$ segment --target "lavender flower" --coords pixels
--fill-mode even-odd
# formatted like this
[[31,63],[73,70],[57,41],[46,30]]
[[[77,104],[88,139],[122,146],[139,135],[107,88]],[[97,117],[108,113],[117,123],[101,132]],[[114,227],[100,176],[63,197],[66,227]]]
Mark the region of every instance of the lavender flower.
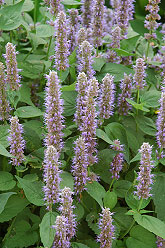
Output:
[[110,5],[111,5],[113,9],[117,9],[120,2],[120,0],[110,0]]
[[126,99],[131,99],[132,91],[132,74],[128,75],[124,73],[124,79],[121,81],[120,88],[122,91],[120,95],[119,93],[118,104],[118,111],[120,115],[128,115],[128,113],[132,108],[132,106],[128,103]]
[[138,172],[137,182],[138,182],[137,188],[137,192],[134,193],[140,198],[143,199],[148,199],[151,195],[150,193],[151,189],[150,185],[151,185],[153,181],[152,180],[153,174],[152,176],[151,171],[153,167],[151,159],[152,147],[149,143],[143,143],[139,151],[141,153],[140,168],[140,172]]
[[157,236],[157,243],[156,241],[157,245],[157,248],[162,248],[160,247],[164,248],[163,247],[165,243],[165,239],[161,238],[162,237]]
[[89,28],[91,25],[93,17],[93,16],[94,0],[84,0],[80,1],[82,2],[82,8],[81,6],[82,16],[82,25],[87,28]]
[[72,173],[74,178],[75,192],[76,195],[83,193],[81,192],[85,190],[85,186],[87,181],[87,173],[88,159],[87,146],[84,139],[80,136],[76,141],[74,151],[75,151],[75,155],[73,159]]
[[161,18],[159,14],[158,15],[159,10],[159,6],[158,5],[160,2],[160,0],[149,0],[148,5],[146,7],[146,11],[149,11],[149,13],[150,14],[146,15],[146,19],[144,23],[145,29],[146,27],[149,31],[150,32],[145,34],[145,38],[149,40],[152,39],[156,39],[157,36],[156,35],[155,31],[159,26],[161,24],[157,23],[157,20],[160,20]]
[[47,136],[45,140],[47,146],[53,145],[57,150],[59,153],[63,147],[62,137],[63,137],[62,129],[64,128],[63,121],[64,123],[64,119],[62,115],[63,109],[63,100],[61,99],[61,95],[59,81],[57,74],[55,71],[50,71],[49,75],[46,76],[48,80],[47,82],[46,93],[45,105],[46,107],[45,120],[48,132]]
[[3,63],[0,62],[0,120],[4,121],[9,119],[10,118],[10,114],[9,114],[11,110],[9,103],[7,99],[6,88],[6,82],[4,70],[5,69]]
[[6,46],[6,54],[3,56],[6,58],[7,74],[7,83],[9,83],[11,89],[14,90],[18,90],[20,86],[20,76],[18,75],[19,69],[17,67],[16,55],[17,53],[15,50],[15,46],[11,43],[8,42]]
[[113,239],[115,238],[114,235],[114,228],[113,224],[112,213],[111,213],[109,208],[103,208],[102,210],[102,214],[100,214],[101,217],[99,221],[99,227],[101,231],[100,235],[98,237],[98,242],[100,242],[100,248],[111,248],[112,246]]
[[114,15],[114,13],[112,9],[108,8],[105,6],[104,7],[104,21],[105,19],[104,31],[103,35],[106,36],[106,35],[110,35],[112,30],[112,26],[114,25],[114,18],[115,20]]
[[62,11],[57,15],[57,19],[55,24],[56,36],[55,56],[55,66],[57,70],[62,71],[66,70],[67,67],[69,67],[68,62],[69,48],[69,44],[67,38],[67,27],[66,14]]
[[90,45],[88,41],[83,41],[81,45],[80,46],[78,57],[78,71],[80,72],[84,72],[86,74],[88,79],[92,78],[95,72],[94,71],[92,67],[93,62],[92,51],[93,47]]
[[102,45],[102,41],[104,28],[104,0],[95,0],[93,14],[94,12],[94,18],[92,20],[92,29],[93,45],[96,47],[98,47]]
[[101,89],[99,101],[99,113],[101,119],[109,119],[112,114],[113,116],[114,101],[115,93],[114,89],[115,89],[114,81],[114,77],[107,73],[105,77],[103,78],[101,86]]
[[70,53],[73,52],[76,46],[77,42],[77,35],[79,28],[80,25],[79,24],[80,19],[79,14],[77,9],[70,9],[69,12],[69,29],[68,33],[69,47]]
[[95,97],[99,96],[98,95],[98,81],[94,78],[92,78],[89,83],[89,86],[87,91],[86,106],[84,110],[84,114],[82,117],[82,122],[80,126],[80,130],[82,134],[82,136],[85,140],[85,142],[87,145],[88,160],[89,164],[93,164],[97,162],[97,158],[95,154],[97,153],[96,146],[96,131],[97,123],[96,116],[97,118],[96,107],[96,102]]
[[79,127],[82,122],[82,117],[84,114],[84,109],[86,105],[86,91],[89,84],[88,80],[87,79],[86,75],[83,71],[82,73],[79,73],[76,85],[76,89],[78,93],[77,99],[77,103],[75,116],[75,120],[78,126]]
[[0,0],[0,7],[4,4],[4,0]]
[[112,41],[110,45],[109,44],[110,50],[107,51],[107,53],[106,57],[108,61],[109,62],[113,62],[120,63],[120,56],[117,56],[117,55],[116,51],[112,50],[115,48],[120,48],[121,32],[121,28],[118,26],[117,26],[112,30],[111,37]]
[[50,10],[50,12],[53,16],[57,16],[57,15],[62,9],[61,0],[46,0],[46,4],[50,4],[49,12]]
[[165,147],[165,90],[162,90],[162,92],[160,100],[160,107],[157,120],[157,142],[160,149],[164,149]]
[[60,199],[61,205],[59,209],[61,213],[61,215],[65,217],[66,219],[67,226],[66,235],[67,239],[70,241],[71,238],[74,237],[76,230],[75,231],[76,226],[75,215],[73,213],[74,206],[72,205],[73,203],[72,195],[73,193],[70,188],[65,187],[62,191],[61,193],[61,197]]
[[111,167],[110,171],[112,174],[112,178],[116,178],[114,179],[118,180],[120,176],[119,175],[119,174],[122,169],[124,160],[124,156],[123,153],[120,153],[123,152],[123,146],[121,145],[119,140],[114,140],[115,145],[112,145],[111,148],[115,151],[119,151],[121,152],[117,154],[116,155],[113,159],[112,164],[111,162]]
[[19,120],[17,116],[10,118],[10,127],[8,141],[9,139],[10,149],[10,153],[14,156],[16,157],[12,158],[11,157],[11,161],[14,166],[20,166],[24,159],[24,154],[25,142],[22,136],[23,130],[23,128],[21,124],[19,124]]
[[45,152],[44,165],[44,174],[43,178],[45,183],[44,190],[45,198],[44,196],[45,205],[46,205],[48,210],[50,211],[52,210],[52,206],[53,204],[58,202],[59,201],[60,183],[60,172],[61,172],[59,168],[60,164],[59,165],[58,159],[59,155],[56,149],[52,146],[48,146]]
[[67,219],[63,216],[57,216],[55,226],[52,227],[56,229],[55,239],[54,240],[53,247],[51,248],[68,248],[70,247],[70,243],[67,237]]
[[133,80],[135,84],[137,89],[143,89],[145,85],[145,83],[144,79],[146,75],[145,72],[146,67],[144,63],[144,60],[142,58],[138,58],[136,61],[136,65],[134,66],[135,72],[133,79]]
[[77,37],[77,45],[81,45],[83,41],[87,40],[87,30],[85,28],[81,28],[78,32]]

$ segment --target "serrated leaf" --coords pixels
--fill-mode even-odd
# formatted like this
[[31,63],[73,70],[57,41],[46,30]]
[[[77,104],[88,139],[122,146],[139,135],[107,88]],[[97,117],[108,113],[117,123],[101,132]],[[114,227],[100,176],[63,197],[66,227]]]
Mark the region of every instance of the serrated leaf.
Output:
[[117,196],[115,192],[113,192],[107,191],[104,197],[103,201],[104,203],[104,207],[106,207],[110,209],[111,210],[114,208],[117,203]]
[[74,181],[72,176],[71,173],[70,173],[63,171],[61,175],[60,176],[62,180],[61,180],[60,184],[60,188],[63,189],[65,187],[69,187],[73,192],[74,185]]
[[0,155],[2,155],[6,157],[13,157],[6,149],[1,143],[0,146]]
[[14,113],[15,115],[21,118],[31,118],[41,116],[43,115],[43,111],[42,113],[41,110],[39,108],[30,106],[24,106],[26,107],[21,107],[17,109]]
[[13,175],[11,173],[3,171],[0,171],[0,189],[1,191],[13,189],[16,184],[16,181],[13,180]]
[[53,36],[55,31],[54,32],[54,27],[46,24],[41,24],[37,26],[36,29],[36,35],[39,37],[44,37],[44,38],[48,37]]
[[88,194],[97,201],[100,206],[103,207],[103,199],[105,195],[106,191],[105,193],[105,190],[102,185],[101,185],[97,182],[95,181],[91,183],[87,183],[87,186],[86,186]]

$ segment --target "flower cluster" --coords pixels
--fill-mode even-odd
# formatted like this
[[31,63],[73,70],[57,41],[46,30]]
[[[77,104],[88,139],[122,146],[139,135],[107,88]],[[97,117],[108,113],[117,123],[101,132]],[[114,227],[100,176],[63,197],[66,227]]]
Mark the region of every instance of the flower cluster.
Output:
[[99,227],[101,231],[100,235],[98,237],[98,242],[100,242],[100,248],[108,248],[112,247],[112,243],[114,239],[114,228],[113,224],[112,213],[111,213],[109,208],[103,208],[102,210],[102,214],[100,214],[101,217],[99,221]]
[[81,6],[82,16],[82,25],[87,28],[89,28],[91,25],[93,17],[93,10],[94,4],[94,0],[83,0],[81,1],[82,3],[82,8]]
[[3,63],[0,62],[0,120],[5,121],[3,120],[8,120],[10,117],[10,113],[11,109],[9,103],[7,99],[6,88],[6,82],[4,70],[5,69]]
[[104,18],[105,22],[104,29],[104,36],[112,34],[111,33],[113,24],[114,24],[114,18],[115,20],[114,15],[114,13],[112,9],[108,8],[105,6],[104,7]]
[[75,151],[75,155],[73,159],[72,173],[74,178],[75,192],[76,196],[77,195],[81,194],[84,189],[85,191],[85,187],[87,180],[87,173],[88,159],[87,146],[84,139],[80,136],[76,141],[74,151]]
[[146,15],[145,25],[144,25],[149,31],[149,33],[147,33],[146,32],[145,37],[147,40],[156,39],[157,36],[156,35],[155,31],[159,26],[161,24],[157,23],[157,20],[160,20],[161,17],[160,16],[158,13],[159,12],[159,8],[158,4],[162,1],[158,0],[149,0],[149,2],[146,7],[146,11],[149,11],[149,13],[150,14]]
[[86,28],[83,28],[79,29],[77,36],[77,44],[78,46],[81,45],[83,41],[87,40],[87,32]]
[[7,83],[9,83],[11,89],[14,90],[18,90],[20,86],[20,76],[18,75],[19,69],[17,67],[17,62],[16,57],[17,51],[16,53],[15,46],[13,44],[8,42],[6,46],[6,54],[4,56],[6,60],[7,74]]
[[79,14],[77,9],[70,9],[69,12],[69,29],[68,33],[69,49],[70,53],[73,52],[76,46],[77,42],[77,35],[79,28],[79,23],[80,19]]
[[133,109],[132,108],[132,106],[128,103],[126,99],[131,99],[133,85],[132,87],[132,77],[131,79],[132,75],[130,74],[131,75],[124,74],[124,78],[121,82],[120,87],[121,91],[122,91],[120,95],[119,93],[118,104],[118,111],[120,115],[128,115],[129,110]]
[[68,64],[69,46],[69,44],[67,38],[67,34],[68,30],[67,29],[67,25],[66,14],[62,11],[60,11],[57,16],[56,22],[55,25],[55,34],[56,38],[55,51],[55,66],[57,70],[62,71],[67,70],[65,69],[69,66]]
[[60,152],[63,146],[62,138],[63,136],[62,130],[64,126],[63,124],[64,120],[62,115],[63,109],[63,101],[61,98],[61,94],[59,80],[56,72],[54,71],[50,71],[49,75],[46,76],[48,81],[47,80],[46,92],[45,107],[46,105],[45,122],[47,127],[48,133],[45,140],[47,146],[53,145],[57,150],[59,152]]
[[139,151],[141,153],[140,168],[140,172],[138,172],[137,182],[138,182],[137,186],[137,190],[135,193],[139,198],[144,199],[148,199],[151,195],[150,193],[151,189],[150,185],[151,185],[153,181],[152,179],[153,175],[152,176],[151,171],[153,167],[151,159],[152,147],[149,143],[143,143]]
[[101,89],[99,101],[99,110],[100,114],[99,115],[101,119],[109,119],[111,115],[113,115],[114,102],[115,90],[114,92],[115,87],[114,82],[114,77],[107,73],[105,77],[103,78],[101,86]]
[[20,166],[24,159],[24,154],[25,142],[22,136],[23,132],[23,128],[21,124],[19,124],[19,120],[17,116],[15,116],[10,119],[10,127],[8,141],[9,139],[10,149],[10,153],[15,157],[11,158],[12,165],[13,164],[15,166]]
[[0,5],[1,7],[4,3],[4,0],[0,0]]
[[165,90],[163,90],[161,96],[160,103],[160,107],[158,115],[157,124],[157,142],[160,149],[164,149],[165,147]]
[[62,9],[61,0],[50,0],[50,2],[46,1],[46,4],[50,3],[50,8],[49,9],[50,13],[54,16],[58,16],[57,15]]
[[120,176],[119,175],[119,174],[122,169],[123,165],[124,157],[123,153],[120,152],[123,152],[123,146],[121,145],[119,140],[115,140],[113,141],[115,145],[112,145],[111,147],[114,151],[118,151],[120,153],[116,154],[116,155],[113,159],[112,164],[111,162],[111,167],[110,171],[112,174],[112,178],[116,178],[114,179],[118,180]]
[[60,171],[59,167],[60,165],[58,161],[58,157],[59,157],[57,150],[52,146],[48,146],[45,152],[44,165],[43,164],[44,169],[44,173],[43,177],[45,184],[44,188],[43,188],[45,196],[44,198],[45,204],[46,205],[48,210],[50,211],[52,210],[52,206],[53,204],[58,202],[59,201],[59,197],[60,187],[59,188],[60,180]]
[[107,53],[106,57],[109,63],[110,62],[114,62],[119,63],[120,61],[120,56],[117,56],[117,55],[116,51],[112,50],[115,48],[120,48],[121,32],[121,28],[118,26],[117,26],[112,30],[111,35],[111,37],[112,41],[110,45],[109,44],[110,50],[107,51]]
[[165,239],[161,238],[162,237],[157,236],[157,243],[156,241],[157,245],[157,248],[163,248],[163,247],[165,243]]
[[143,59],[142,58],[138,58],[136,61],[136,65],[134,66],[135,72],[133,79],[134,83],[135,83],[136,89],[143,89],[145,85],[145,83],[144,79],[146,75],[145,72],[146,67]]

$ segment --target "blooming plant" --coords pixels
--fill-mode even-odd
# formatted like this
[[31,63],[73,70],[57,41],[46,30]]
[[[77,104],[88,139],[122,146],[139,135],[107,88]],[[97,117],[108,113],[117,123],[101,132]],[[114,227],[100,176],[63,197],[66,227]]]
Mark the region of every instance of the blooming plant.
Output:
[[105,0],[25,0],[0,0],[0,247],[5,248],[132,248],[149,248],[164,247],[165,243],[165,95],[165,30],[164,1],[156,0]]

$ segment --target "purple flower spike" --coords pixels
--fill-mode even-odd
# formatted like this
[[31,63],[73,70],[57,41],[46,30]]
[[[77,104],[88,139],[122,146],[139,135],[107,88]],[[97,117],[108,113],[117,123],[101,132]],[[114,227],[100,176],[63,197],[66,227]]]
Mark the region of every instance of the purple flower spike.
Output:
[[149,11],[149,13],[150,14],[146,15],[145,25],[144,25],[149,31],[150,32],[145,34],[145,38],[148,40],[155,39],[157,38],[157,36],[155,32],[155,31],[159,26],[161,24],[157,23],[157,20],[160,20],[161,18],[159,14],[158,15],[159,9],[160,9],[158,5],[161,1],[159,0],[149,0],[149,1],[146,7],[146,11]]
[[157,245],[157,248],[163,248],[165,243],[165,239],[161,238],[162,237],[157,236],[157,243],[156,241]]
[[13,44],[8,42],[6,46],[6,54],[4,56],[6,60],[7,74],[7,82],[12,90],[18,90],[21,85],[20,84],[20,76],[18,75],[19,69],[18,70],[17,65],[16,54],[19,52],[16,52],[15,47]]
[[131,75],[124,74],[124,79],[121,81],[120,88],[122,91],[120,95],[119,93],[118,104],[118,111],[120,115],[128,115],[128,113],[132,108],[132,106],[126,101],[127,97],[129,99],[131,99],[133,85],[132,87],[132,77],[131,79],[132,75],[130,74]]
[[9,139],[10,149],[10,153],[16,158],[11,158],[11,161],[14,166],[20,166],[24,159],[24,154],[25,142],[22,136],[23,132],[23,128],[21,124],[19,124],[19,120],[17,116],[10,118],[10,127],[8,141]]
[[107,75],[103,78],[101,86],[101,89],[99,101],[99,114],[101,119],[109,119],[113,114],[114,103],[115,91],[114,92],[115,87],[114,82],[114,77],[109,74],[105,74]]
[[55,33],[56,38],[55,51],[55,66],[57,70],[61,71],[65,71],[67,67],[69,67],[68,61],[69,49],[69,44],[67,38],[67,24],[66,15],[62,10],[57,16],[55,27],[56,35]]
[[160,100],[160,107],[157,120],[157,142],[160,149],[164,149],[165,147],[165,86],[163,90],[162,88],[162,92]]
[[110,0],[110,5],[111,5],[113,9],[117,9],[120,2],[120,0]]
[[103,208],[102,210],[102,214],[100,214],[99,227],[101,231],[100,235],[99,235],[97,240],[100,242],[100,248],[110,248],[112,247],[112,243],[115,238],[114,235],[114,229],[112,216],[113,214],[111,213],[109,208]]
[[80,1],[82,2],[82,8],[81,6],[82,16],[82,25],[87,28],[89,28],[91,25],[93,17],[93,16],[94,0],[84,0]]
[[79,29],[80,23],[80,17],[77,9],[70,9],[69,12],[69,29],[68,33],[69,49],[69,50],[71,54],[74,50],[76,46],[77,42],[77,34]]
[[61,0],[46,0],[46,4],[50,4],[49,12],[50,10],[50,12],[53,16],[57,16],[57,15],[62,9]]
[[118,26],[117,26],[112,30],[111,35],[111,37],[112,41],[110,45],[109,46],[111,49],[107,51],[107,55],[106,55],[108,62],[111,62],[120,63],[120,56],[117,56],[117,55],[116,51],[112,50],[115,48],[120,48],[121,32],[121,28]]
[[60,172],[61,172],[59,168],[60,164],[59,165],[58,159],[59,155],[56,149],[52,146],[48,146],[45,152],[44,165],[44,176],[43,174],[45,184],[44,188],[43,188],[45,196],[44,199],[46,207],[47,205],[47,210],[51,211],[52,210],[52,206],[53,204],[58,202],[59,201],[60,183]]
[[92,29],[93,45],[96,47],[98,47],[102,45],[102,41],[104,29],[104,2],[106,1],[102,0],[95,0],[94,7],[94,11],[93,9],[94,15],[94,17],[92,21],[92,26],[91,24]]
[[68,248],[70,247],[70,243],[67,237],[67,230],[68,228],[67,223],[67,219],[63,216],[57,216],[55,224],[56,225],[52,227],[56,229],[55,239],[54,240],[53,247],[51,248]]
[[112,27],[114,24],[115,17],[114,16],[114,11],[112,9],[108,8],[105,6],[104,7],[104,18],[105,22],[104,25],[105,23],[104,28],[104,36],[109,35],[110,35],[112,31]]
[[83,41],[87,40],[87,30],[85,28],[81,28],[78,32],[77,37],[77,44],[78,46],[81,45]]
[[145,85],[145,83],[144,79],[146,76],[145,70],[146,68],[144,61],[142,58],[138,58],[136,61],[136,65],[134,66],[135,72],[133,79],[134,83],[135,83],[136,89],[143,89]]
[[86,190],[85,188],[87,180],[87,175],[88,159],[87,146],[84,139],[80,136],[76,141],[74,151],[75,151],[75,155],[73,159],[72,173],[74,178],[75,192],[76,196],[77,195],[81,194],[84,190]]
[[[113,159],[112,164],[111,162],[111,167],[110,171],[112,174],[112,178],[116,178],[114,179],[118,180],[120,176],[119,175],[119,174],[122,169],[124,160],[124,156],[123,153],[118,153]],[[113,150],[123,152],[123,145],[121,145],[119,140],[114,140],[114,143],[117,145],[112,145],[111,147]]]
[[138,185],[135,187],[137,187],[137,191],[135,193],[139,198],[140,199],[148,199],[151,195],[150,193],[151,189],[150,185],[153,183],[151,171],[153,167],[151,159],[152,147],[149,143],[143,143],[139,151],[141,153],[140,168],[140,172],[138,172],[138,175],[137,179]]
[[47,127],[48,133],[46,137],[45,142],[47,146],[53,145],[57,150],[60,154],[60,152],[63,147],[62,137],[63,137],[62,129],[64,128],[63,121],[64,123],[64,117],[62,116],[63,108],[63,101],[61,98],[61,94],[59,80],[56,72],[54,71],[50,71],[49,75],[46,76],[48,81],[47,80],[46,92],[45,107],[46,105],[45,122]]
[[7,99],[6,88],[6,80],[4,71],[5,69],[3,63],[0,62],[0,120],[4,121],[9,119],[10,117],[10,113],[11,109],[9,103]]
[[75,215],[73,213],[74,206],[71,204],[73,204],[73,200],[72,197],[73,193],[70,188],[66,187],[63,190],[62,189],[60,201],[61,205],[59,209],[61,213],[61,215],[65,217],[66,218],[67,228],[67,235],[66,235],[68,240],[70,241],[75,235],[76,231],[76,226]]
[[92,51],[93,48],[88,41],[83,41],[79,48],[78,61],[78,71],[80,72],[84,72],[87,76],[88,79],[92,78],[95,72],[94,71],[92,67],[93,62]]

